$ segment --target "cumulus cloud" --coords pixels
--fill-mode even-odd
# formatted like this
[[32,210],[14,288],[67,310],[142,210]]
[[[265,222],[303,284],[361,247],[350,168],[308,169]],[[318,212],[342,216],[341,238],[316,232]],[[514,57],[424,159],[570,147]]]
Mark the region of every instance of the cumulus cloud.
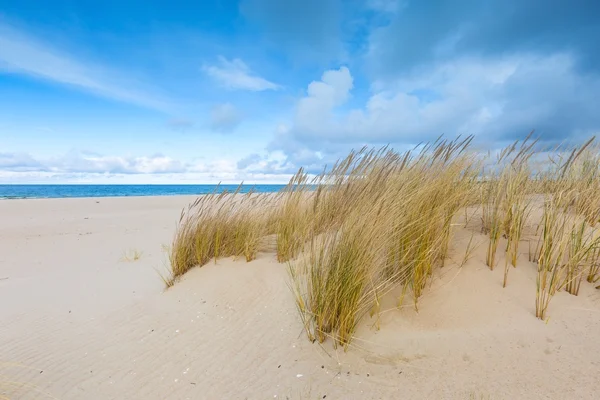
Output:
[[257,75],[240,59],[227,60],[225,57],[219,56],[217,64],[211,65],[203,65],[204,72],[215,80],[224,87],[230,90],[242,90],[255,91],[276,90],[280,89],[280,86],[268,80]]
[[232,132],[239,124],[241,122],[242,116],[234,105],[230,103],[224,103],[213,106],[210,113],[210,126],[213,131],[224,133]]
[[414,72],[394,81],[375,82],[369,95],[362,107],[348,108],[346,104],[351,95],[353,79],[346,67],[325,72],[320,81],[312,82],[308,87],[307,94],[297,102],[295,116],[290,125],[279,129],[268,149],[284,151],[294,164],[325,162],[363,144],[391,144],[400,148],[435,138],[441,134],[450,136],[474,134],[481,140],[494,143],[521,138],[534,128],[544,141],[559,141],[566,137],[581,137],[598,133],[600,126],[600,116],[594,109],[600,89],[600,79],[593,75],[583,75],[578,72],[574,58],[569,53],[546,56],[523,54],[490,59],[472,58],[457,59]]
[[348,100],[353,84],[353,80],[347,67],[342,67],[338,70],[334,70],[326,71],[322,76],[320,81],[314,81],[308,85],[307,96],[300,99],[297,106],[295,122],[298,126],[298,130],[301,132],[313,133],[318,135],[322,132],[324,127],[320,125],[324,122],[328,123],[332,116],[331,113],[337,107],[343,104]]

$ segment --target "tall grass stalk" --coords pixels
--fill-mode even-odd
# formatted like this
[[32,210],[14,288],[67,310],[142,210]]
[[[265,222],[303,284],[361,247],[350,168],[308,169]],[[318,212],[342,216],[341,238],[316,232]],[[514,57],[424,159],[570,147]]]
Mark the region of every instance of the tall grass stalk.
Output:
[[483,225],[482,223],[483,231],[489,235],[489,241],[486,254],[486,264],[492,271],[496,264],[496,255],[499,242],[503,230],[502,221],[503,221],[502,210],[503,181],[502,178],[491,179],[487,184],[487,189],[483,199],[483,211],[482,215]]
[[519,251],[519,246],[522,236],[524,228],[531,210],[531,200],[527,198],[527,185],[529,180],[527,170],[522,170],[509,176],[507,184],[506,208],[510,211],[510,217],[505,219],[505,232],[507,240],[505,264],[503,287],[506,287],[508,278],[509,264],[516,268]]
[[544,206],[542,238],[540,252],[538,262],[538,272],[536,282],[536,317],[544,320],[550,302],[555,293],[561,288],[564,281],[563,277],[564,271],[562,267],[565,255],[567,251],[568,240],[566,240],[565,229],[568,219],[567,214],[563,212],[560,207],[560,199],[555,199],[551,198],[546,202]]
[[586,279],[588,283],[597,283],[600,279],[600,248],[595,246],[591,251],[588,257],[588,261],[589,267]]

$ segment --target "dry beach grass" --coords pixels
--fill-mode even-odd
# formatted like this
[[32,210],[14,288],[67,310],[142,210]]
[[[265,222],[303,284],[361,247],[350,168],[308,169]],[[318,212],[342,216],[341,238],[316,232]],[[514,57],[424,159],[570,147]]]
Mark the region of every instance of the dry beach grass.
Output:
[[[492,271],[497,264],[501,239],[505,241],[503,287],[507,287],[510,268],[517,268],[525,228],[535,207],[533,196],[541,194],[544,200],[537,207],[541,214],[537,232],[528,241],[537,241],[535,254],[529,256],[537,265],[537,284],[535,288],[535,316],[544,320],[553,295],[562,290],[577,296],[582,281],[598,283],[600,236],[595,228],[599,220],[600,160],[592,138],[582,146],[573,148],[557,147],[548,152],[549,161],[543,170],[533,171],[529,161],[539,153],[539,147],[529,134],[524,140],[513,143],[495,156],[482,157],[470,149],[471,137],[449,141],[441,139],[401,154],[389,149],[363,149],[350,155],[319,175],[311,178],[301,169],[280,196],[216,194],[200,199],[183,213],[173,244],[171,256],[172,274],[175,279],[193,266],[206,264],[213,258],[244,255],[247,261],[252,260],[260,249],[261,239],[275,233],[277,261],[288,263],[292,291],[309,340],[322,342],[329,338],[346,349],[353,338],[357,325],[366,314],[379,317],[382,297],[400,288],[397,302],[400,307],[410,296],[416,310],[434,271],[444,267],[455,221],[461,210],[475,206],[481,208],[481,231],[489,236],[485,262]],[[469,245],[463,258],[468,259]]]

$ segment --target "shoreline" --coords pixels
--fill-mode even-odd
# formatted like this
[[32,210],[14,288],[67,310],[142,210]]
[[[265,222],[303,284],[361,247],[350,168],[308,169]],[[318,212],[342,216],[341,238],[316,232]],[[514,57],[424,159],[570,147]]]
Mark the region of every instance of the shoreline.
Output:
[[[80,196],[58,197],[0,197],[0,201],[5,200],[64,200],[68,199],[70,200],[79,199],[84,200],[107,199],[113,199],[130,198],[134,199],[155,198],[191,197],[204,196],[210,193],[204,193],[202,194],[184,194],[144,195],[138,195],[104,196]],[[264,192],[267,193],[278,193],[276,192]]]
[[140,184],[136,185],[122,184],[67,184],[63,185],[49,184],[40,185],[14,184],[0,184],[0,200],[54,199],[59,198],[97,198],[120,197],[160,197],[183,196],[199,196],[212,193],[216,190],[220,193],[225,191],[234,192],[241,186],[240,193],[247,193],[251,191],[258,193],[278,193],[288,185],[284,184],[168,184]]
[[[79,196],[57,197],[0,197],[0,201],[4,200],[8,201],[23,200],[50,200],[79,199],[83,200],[106,199],[121,199],[126,198],[133,199],[156,198],[177,198],[181,197],[194,198],[209,195],[212,193],[201,193],[199,194],[167,194],[135,195],[100,196]],[[254,193],[269,194],[278,194],[277,190],[272,192],[256,192]],[[242,192],[241,194],[247,194],[247,192]]]

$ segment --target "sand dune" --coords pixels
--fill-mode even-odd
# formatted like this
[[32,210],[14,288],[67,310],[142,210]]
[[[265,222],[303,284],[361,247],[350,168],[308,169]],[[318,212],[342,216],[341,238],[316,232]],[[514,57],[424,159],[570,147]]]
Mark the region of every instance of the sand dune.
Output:
[[[583,283],[579,297],[560,292],[552,301],[547,323],[534,318],[535,268],[522,255],[517,269],[511,269],[508,288],[502,289],[502,267],[492,272],[484,265],[485,245],[480,246],[466,265],[458,268],[472,231],[458,226],[452,243],[451,260],[436,276],[421,302],[418,314],[410,304],[398,310],[391,296],[383,306],[380,331],[373,329],[374,320],[363,321],[348,353],[333,349],[331,343],[311,344],[306,338],[289,289],[285,266],[276,262],[273,254],[264,253],[251,263],[226,259],[190,271],[179,283],[165,292],[157,271],[164,269],[165,256],[162,246],[170,242],[181,208],[193,199],[186,197],[20,200],[0,201],[0,398],[21,399],[465,399],[597,399],[600,366],[600,292]],[[127,261],[122,258],[131,249],[142,253],[137,261]],[[475,233],[474,241],[484,243],[486,237]]]

